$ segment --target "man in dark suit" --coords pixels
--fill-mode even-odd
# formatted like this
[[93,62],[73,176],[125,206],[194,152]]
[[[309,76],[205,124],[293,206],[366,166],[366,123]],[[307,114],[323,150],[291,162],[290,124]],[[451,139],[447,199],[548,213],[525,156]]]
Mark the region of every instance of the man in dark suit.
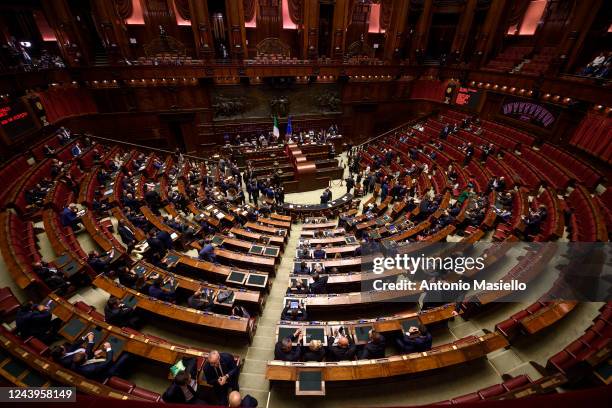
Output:
[[190,374],[187,370],[177,373],[172,383],[164,393],[162,396],[163,401],[167,403],[188,404],[205,404],[206,402],[198,399],[197,392],[192,385],[193,381]]
[[[100,381],[108,377],[115,376],[119,376],[129,359],[129,354],[125,353],[120,356],[116,362],[113,361],[114,353],[109,342],[104,342],[102,348],[94,353],[93,358],[87,358],[86,353],[78,353],[73,356],[72,366],[72,370],[85,377],[90,379],[94,379]],[[102,357],[103,353],[106,356]]]
[[51,343],[54,339],[62,323],[61,320],[52,318],[52,314],[48,306],[42,305],[35,305],[31,302],[27,302],[21,306],[16,315],[16,332],[24,339],[33,336],[47,344]]
[[[275,346],[274,359],[283,361],[296,362],[300,360],[301,352],[301,340],[303,336],[302,332],[299,328],[292,336],[284,338],[277,342]],[[293,342],[297,342],[297,346],[293,347]]]
[[419,326],[421,327],[410,327],[408,331],[401,338],[397,339],[397,343],[402,353],[424,352],[431,349],[432,343],[432,336],[424,325]]
[[313,283],[311,283],[309,287],[310,293],[315,294],[321,294],[326,293],[326,287],[328,279],[328,276],[321,277],[318,273],[314,273],[312,277],[313,277]]
[[386,346],[384,337],[379,333],[372,329],[369,333],[369,339],[368,343],[364,345],[363,349],[359,355],[358,359],[376,359],[385,357],[385,348]]
[[63,273],[55,268],[52,268],[45,262],[40,261],[33,263],[32,268],[36,274],[40,277],[49,288],[53,290],[58,290],[60,294],[64,294],[69,287],[71,283],[67,280],[67,276]]
[[206,363],[204,367],[204,373],[208,384],[212,386],[215,394],[220,405],[228,405],[228,396],[229,390],[239,391],[238,379],[239,373],[239,369],[232,355],[228,353],[222,353],[212,350],[209,355]]
[[328,344],[334,344],[328,348],[328,361],[334,361],[353,360],[355,356],[356,352],[356,347],[349,337],[342,336],[338,338],[337,343],[333,343],[337,340],[333,337],[329,337]]
[[160,258],[164,257],[166,253],[166,249],[164,244],[156,235],[155,231],[151,230],[147,239],[147,243],[149,246],[149,251],[148,251],[150,255],[157,254]]
[[117,231],[123,243],[129,248],[133,247],[136,242],[136,238],[134,232],[127,226],[123,220],[119,220],[118,225]]
[[137,327],[139,323],[139,319],[135,314],[134,308],[124,305],[116,296],[111,296],[108,301],[104,309],[105,317],[105,321],[111,324],[122,327]]
[[173,243],[171,235],[166,231],[160,230],[157,234],[156,238],[161,241],[164,246],[165,250],[168,250],[173,248]]
[[97,274],[101,273],[105,273],[109,271],[111,260],[110,256],[104,256],[100,254],[95,250],[88,253],[88,263]]
[[73,355],[84,352],[88,359],[93,358],[94,336],[94,332],[90,332],[78,339],[71,344],[65,344],[56,346],[51,349],[51,356],[54,361],[69,369],[72,365]]
[[323,250],[321,244],[318,244],[313,252],[313,255],[315,259],[325,259],[326,255],[326,253],[324,249]]
[[159,193],[152,188],[148,188],[144,195],[145,202],[146,202],[148,206],[152,211],[158,215],[159,215],[159,208],[161,205],[161,199]]
[[238,391],[232,391],[229,395],[229,408],[256,408],[258,405],[258,401],[253,397],[247,394],[243,399]]

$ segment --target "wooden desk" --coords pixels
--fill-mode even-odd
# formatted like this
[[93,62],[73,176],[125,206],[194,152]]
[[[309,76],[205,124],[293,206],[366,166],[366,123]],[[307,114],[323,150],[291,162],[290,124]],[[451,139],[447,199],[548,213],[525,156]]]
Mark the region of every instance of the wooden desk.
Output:
[[221,259],[232,264],[238,263],[246,266],[251,269],[258,270],[264,270],[273,273],[274,275],[276,267],[276,259],[274,258],[240,253],[217,247],[214,250],[215,255],[218,260]]
[[[170,251],[166,257],[165,260],[170,267],[179,267],[186,268],[190,270],[194,270],[201,274],[206,274],[215,277],[218,281],[227,282],[229,286],[235,286],[242,287],[246,284],[248,276],[251,272],[247,270],[238,268],[215,264],[210,262],[201,260],[184,255],[175,251]],[[238,271],[244,273],[246,277],[243,282],[238,284],[226,281],[233,271]],[[252,285],[253,289],[266,290],[267,286],[263,287],[263,288],[258,285]],[[267,275],[266,272],[256,272],[255,275]]]
[[345,245],[352,242],[358,242],[356,238],[352,234],[347,236],[337,236],[322,238],[301,238],[299,242],[303,244],[314,245],[321,245],[326,247],[334,245]]
[[270,218],[258,217],[256,222],[279,228],[287,229],[288,233],[291,227],[291,222],[283,221],[278,220]]
[[301,237],[315,237],[315,234],[320,233],[331,235],[344,235],[347,231],[343,228],[337,228],[333,229],[321,231],[315,230],[302,230],[301,233]]
[[[417,373],[460,364],[486,356],[490,352],[506,347],[508,343],[506,339],[498,333],[490,333],[480,337],[469,337],[456,342],[437,347],[427,352],[393,356],[381,359],[373,360],[312,363],[308,363],[308,369],[319,368],[322,372],[323,381],[355,381]],[[296,381],[300,370],[304,367],[306,363],[297,363],[278,361],[270,361],[267,366],[266,375],[267,380],[288,381]]]
[[302,229],[304,230],[308,230],[329,229],[335,229],[337,226],[337,222],[333,222],[315,223],[306,223],[302,224]]
[[521,319],[520,324],[527,333],[534,334],[555,323],[567,315],[570,311],[574,309],[578,302],[566,301],[557,301],[552,304],[539,310],[534,314]]
[[253,222],[246,222],[245,227],[265,234],[272,235],[281,236],[285,238],[285,241],[288,234],[286,229],[280,229],[258,224]]
[[133,297],[136,301],[134,307],[142,309],[161,317],[173,320],[174,321],[188,323],[201,327],[213,330],[225,331],[237,334],[242,334],[250,340],[253,334],[255,318],[242,318],[217,314],[198,310],[187,307],[179,306],[150,297],[113,281],[106,276],[100,275],[92,282],[95,286],[121,299],[128,297]]
[[[78,392],[97,397],[108,398],[123,400],[130,400],[143,401],[143,399],[137,397],[112,388],[94,380],[90,380],[69,369],[65,368],[51,360],[29,351],[29,349],[25,348],[19,339],[11,334],[3,328],[0,331],[0,342],[3,348],[15,359],[54,383],[68,387],[75,387]],[[26,384],[13,377],[11,382],[16,385],[21,386],[25,386]]]
[[289,215],[283,215],[276,213],[272,213],[270,216],[270,218],[277,220],[278,220],[291,223],[292,221],[292,217]]
[[267,235],[245,230],[245,229],[237,227],[230,228],[230,232],[236,235],[244,238],[250,241],[265,243],[266,245],[271,244],[280,247],[282,252],[286,240],[282,237],[274,235]]
[[[132,267],[132,270],[136,271],[139,276],[142,273],[147,275],[151,273],[157,273],[163,277],[168,277],[170,276],[174,278],[178,287],[194,292],[202,288],[206,288],[217,291],[227,289],[227,286],[214,284],[207,282],[194,279],[177,274],[171,274],[165,270],[157,267],[145,261],[140,261]],[[255,306],[258,310],[262,305],[264,300],[262,294],[258,291],[249,290],[242,288],[237,289],[232,289],[236,301],[248,305]]]
[[265,245],[242,240],[224,235],[216,235],[212,240],[218,240],[222,245],[227,246],[241,250],[242,252],[253,253],[252,250],[255,245],[262,248],[260,255],[274,258],[277,263],[280,259],[280,248],[276,246],[265,246]]

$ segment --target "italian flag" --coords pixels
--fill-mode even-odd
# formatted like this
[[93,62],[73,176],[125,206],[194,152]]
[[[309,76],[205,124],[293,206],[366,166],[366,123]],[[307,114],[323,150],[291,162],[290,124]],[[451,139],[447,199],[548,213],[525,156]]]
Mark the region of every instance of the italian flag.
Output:
[[273,130],[273,134],[275,137],[279,137],[280,135],[280,133],[277,118],[278,117],[274,116]]

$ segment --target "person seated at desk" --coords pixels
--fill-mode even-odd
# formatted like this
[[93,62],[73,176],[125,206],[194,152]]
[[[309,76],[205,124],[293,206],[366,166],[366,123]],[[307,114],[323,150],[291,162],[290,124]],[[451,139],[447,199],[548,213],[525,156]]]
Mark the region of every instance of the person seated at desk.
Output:
[[102,168],[98,171],[98,172],[96,176],[98,183],[102,186],[104,186],[110,179],[110,175],[107,171]]
[[309,289],[310,293],[315,294],[322,294],[326,293],[326,287],[328,279],[328,276],[325,276],[321,277],[318,272],[314,271],[316,272],[312,275],[313,281],[314,282],[309,285]]
[[336,337],[329,336],[328,340],[328,344],[332,344],[332,346],[328,348],[328,361],[333,361],[354,360],[356,353],[356,346],[349,337],[344,336],[340,333],[336,332]]
[[144,195],[144,199],[147,205],[156,215],[160,215],[159,209],[162,205],[162,201],[160,196],[158,192],[154,188],[149,186],[146,191]]
[[126,287],[133,289],[137,289],[137,285],[139,280],[139,278],[136,272],[130,270],[125,266],[121,266],[117,268],[118,277],[120,284]]
[[288,288],[287,293],[288,295],[295,294],[308,294],[309,292],[308,288],[304,286],[302,280],[295,280],[297,281],[293,281],[292,286]]
[[31,302],[26,302],[21,306],[17,312],[15,321],[16,325],[16,332],[21,338],[26,339],[31,336],[35,337],[46,344],[50,344],[55,338],[59,329],[63,322],[58,318],[53,319],[52,313],[47,305],[35,304]]
[[307,349],[303,353],[302,357],[302,361],[307,362],[322,362],[327,352],[326,348],[322,344],[321,340],[311,340],[309,345]]
[[175,292],[174,288],[167,288],[163,287],[168,283],[160,276],[155,279],[151,285],[148,290],[148,295],[159,300],[170,302],[174,302],[175,298]]
[[81,375],[87,378],[101,381],[106,378],[113,376],[121,377],[124,369],[130,358],[129,353],[124,353],[118,358],[116,362],[113,362],[114,352],[109,342],[104,342],[101,349],[94,352],[92,357],[87,356],[86,352],[77,352],[73,357],[71,369]]
[[229,395],[229,408],[256,408],[258,405],[258,401],[253,397],[247,394],[245,397],[242,397],[239,391],[232,391]]
[[[285,306],[281,313],[281,320],[296,321],[307,321],[307,314],[306,310],[303,306],[297,302],[293,301],[294,302],[289,302],[289,304]],[[293,303],[298,303],[297,306]]]
[[199,310],[210,311],[214,308],[214,292],[205,288],[200,288],[189,297],[187,301],[188,306],[195,309]]
[[212,386],[218,403],[225,406],[228,404],[228,394],[230,389],[234,391],[239,391],[238,377],[240,370],[236,363],[233,355],[213,350],[209,354],[207,361],[203,369],[207,383]]
[[114,254],[114,250],[111,250],[111,253],[108,255],[102,255],[94,250],[89,252],[87,261],[90,267],[98,274],[103,273],[107,274],[107,273],[111,272],[110,268],[113,254]]
[[140,201],[135,199],[133,194],[128,192],[127,194],[126,192],[122,198],[122,200],[124,207],[127,207],[134,211],[138,211],[141,205]]
[[407,354],[417,352],[422,352],[430,350],[432,346],[432,335],[424,325],[420,325],[419,327],[410,327],[408,331],[400,338],[396,339],[396,342],[402,353]]
[[384,336],[372,329],[369,333],[369,341],[363,347],[361,351],[358,356],[358,359],[376,359],[385,357],[385,351],[386,345]]
[[82,154],[82,150],[78,142],[74,142],[76,143],[71,147],[71,153],[74,158],[75,158],[81,155]]
[[325,259],[326,257],[326,253],[324,249],[323,250],[321,244],[318,244],[313,252],[313,255],[315,259]]
[[84,228],[81,222],[80,216],[78,214],[78,209],[75,204],[71,204],[62,210],[60,214],[60,218],[61,224],[65,227],[69,227],[76,232]]
[[[294,334],[289,337],[284,338],[278,341],[275,346],[274,359],[276,360],[292,362],[297,362],[300,360],[301,352],[301,342],[303,335],[301,329],[297,329]],[[297,347],[293,347],[293,343],[297,343]]]
[[45,144],[43,147],[43,154],[47,157],[51,157],[55,155],[55,149],[51,148],[48,144]]
[[527,216],[521,216],[522,220],[526,226],[525,231],[525,235],[536,235],[540,232],[541,224],[545,219],[547,215],[547,211],[546,206],[542,205],[536,211],[531,210]]
[[167,403],[186,404],[207,404],[207,401],[199,399],[196,391],[197,385],[197,381],[194,380],[188,370],[184,370],[177,373],[173,380],[172,384],[165,391],[162,396],[162,400]]
[[52,290],[57,290],[59,294],[65,294],[68,290],[71,284],[71,282],[67,280],[68,278],[64,273],[60,271],[55,268],[51,268],[46,262],[42,261],[37,262],[33,263],[32,268],[36,275],[40,277],[47,286]]
[[127,306],[121,302],[121,300],[114,296],[110,296],[104,309],[105,321],[111,324],[122,327],[129,327],[134,328],[139,326],[139,319],[136,315],[135,308]]
[[216,256],[214,252],[215,248],[210,239],[206,239],[202,248],[198,253],[198,258],[202,260],[205,260],[209,262],[216,263]]
[[52,347],[50,353],[51,357],[56,363],[60,364],[65,368],[70,368],[72,365],[74,355],[80,353],[85,353],[88,359],[93,357],[94,349],[94,341],[95,337],[93,332],[90,332],[70,344],[66,343]]

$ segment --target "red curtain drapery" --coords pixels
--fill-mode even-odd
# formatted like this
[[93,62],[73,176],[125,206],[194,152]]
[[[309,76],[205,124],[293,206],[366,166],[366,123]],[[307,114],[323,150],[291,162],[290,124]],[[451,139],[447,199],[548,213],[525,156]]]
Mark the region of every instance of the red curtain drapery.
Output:
[[589,113],[585,117],[581,122],[571,139],[570,144],[591,154],[609,163],[612,163],[612,119],[600,115]]
[[50,124],[66,117],[97,112],[97,107],[90,94],[87,90],[79,88],[68,88],[66,89],[51,89],[43,92],[39,92],[38,95],[47,115],[47,119]]

